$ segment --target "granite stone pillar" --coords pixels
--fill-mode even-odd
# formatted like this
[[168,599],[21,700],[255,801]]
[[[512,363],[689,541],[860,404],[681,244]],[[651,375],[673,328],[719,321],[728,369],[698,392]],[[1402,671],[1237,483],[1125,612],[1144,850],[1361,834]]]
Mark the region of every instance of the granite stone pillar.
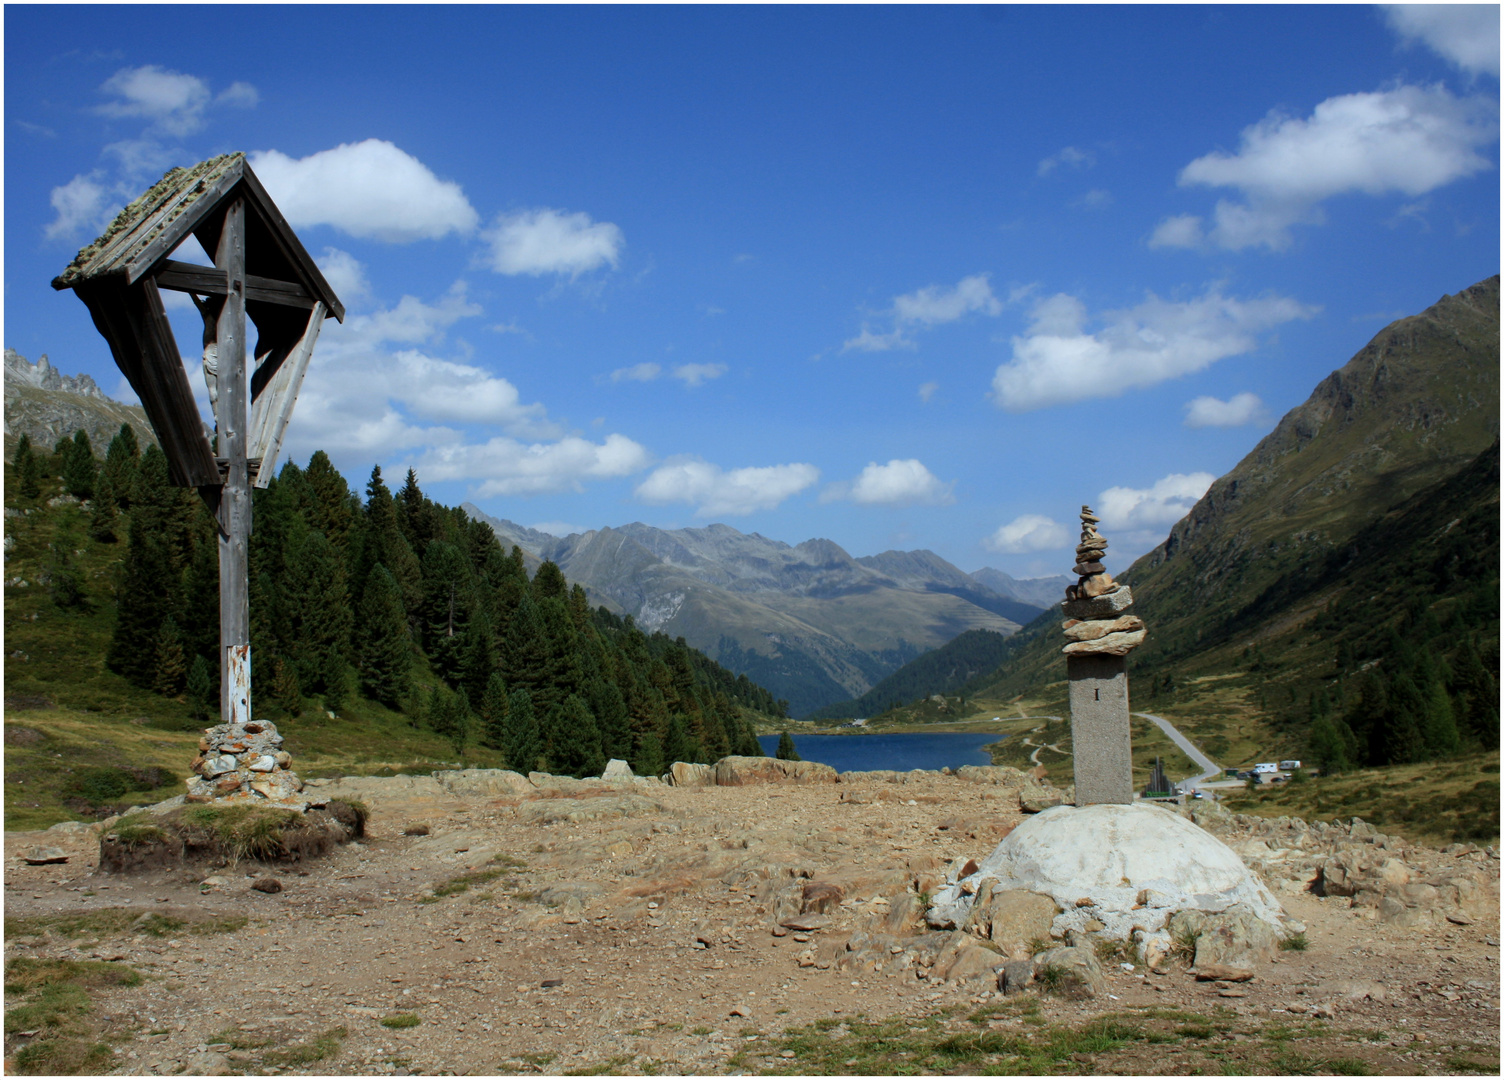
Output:
[[1134,802],[1127,679],[1124,656],[1088,655],[1067,656],[1074,770],[1075,802],[1078,806],[1103,803],[1130,803]]

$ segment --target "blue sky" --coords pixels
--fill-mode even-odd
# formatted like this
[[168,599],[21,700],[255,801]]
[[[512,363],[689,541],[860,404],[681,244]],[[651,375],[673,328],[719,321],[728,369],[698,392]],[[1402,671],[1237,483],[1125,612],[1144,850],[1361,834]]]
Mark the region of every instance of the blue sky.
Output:
[[[242,149],[348,307],[345,325],[326,323],[288,438],[294,458],[324,447],[358,488],[377,462],[394,485],[412,465],[431,496],[560,533],[639,520],[668,528],[720,521],[791,543],[826,536],[855,554],[927,547],[968,570],[989,564],[1021,577],[1069,571],[1076,508],[1096,505],[1118,569],[1159,541],[1202,492],[1386,323],[1499,271],[1498,7],[521,8],[41,6],[5,8],[5,345],[129,394],[81,303],[48,283],[121,206],[172,166]],[[184,299],[172,312],[183,350],[196,370],[197,317]]]

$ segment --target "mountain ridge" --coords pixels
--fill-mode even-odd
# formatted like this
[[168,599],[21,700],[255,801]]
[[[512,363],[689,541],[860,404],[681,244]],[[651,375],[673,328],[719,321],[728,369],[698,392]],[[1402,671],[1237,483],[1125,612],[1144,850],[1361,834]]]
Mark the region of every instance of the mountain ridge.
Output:
[[973,628],[1009,634],[1038,614],[1040,608],[997,593],[932,552],[889,552],[857,559],[835,542],[818,536],[793,545],[721,524],[667,531],[638,522],[557,537],[485,513],[470,503],[462,507],[533,558],[554,560],[571,579],[583,582],[594,602],[630,616],[645,629],[676,635],[786,698],[794,715],[859,696],[911,659]]

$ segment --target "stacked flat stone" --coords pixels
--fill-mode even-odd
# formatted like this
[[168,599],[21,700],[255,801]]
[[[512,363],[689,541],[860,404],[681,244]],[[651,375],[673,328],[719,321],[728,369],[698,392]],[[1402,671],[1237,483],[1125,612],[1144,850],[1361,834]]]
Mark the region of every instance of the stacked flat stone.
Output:
[[283,740],[273,723],[265,721],[254,721],[243,725],[223,724],[206,729],[199,743],[199,753],[190,764],[195,774],[187,780],[189,801],[264,801],[291,809],[306,809],[306,801],[299,796],[304,784],[289,768],[291,757],[282,747]]
[[1070,642],[1061,649],[1067,655],[1093,654],[1123,656],[1143,642],[1146,630],[1141,619],[1126,613],[1132,602],[1131,589],[1114,581],[1100,561],[1109,543],[1096,529],[1099,519],[1084,505],[1081,512],[1081,541],[1076,551],[1077,562],[1073,569],[1079,576],[1078,584],[1068,587],[1062,608],[1067,620],[1061,625]]

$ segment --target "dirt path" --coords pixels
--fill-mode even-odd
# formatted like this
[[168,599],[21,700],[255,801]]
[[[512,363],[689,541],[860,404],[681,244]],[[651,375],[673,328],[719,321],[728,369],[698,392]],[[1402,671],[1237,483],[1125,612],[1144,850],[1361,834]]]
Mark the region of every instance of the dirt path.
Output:
[[[915,894],[937,888],[951,859],[984,857],[1021,816],[1003,790],[933,773],[927,782],[676,788],[656,786],[537,800],[451,796],[423,784],[365,781],[353,788],[372,808],[368,839],[302,869],[243,867],[206,871],[106,877],[93,871],[98,839],[90,831],[6,835],[7,929],[19,919],[123,907],[249,919],[236,933],[7,938],[7,956],[121,960],[148,976],[142,986],[95,991],[95,1016],[117,1047],[120,1072],[506,1073],[595,1069],[622,1072],[852,1071],[876,1051],[862,1024],[900,1017],[912,1040],[966,1033],[984,1057],[914,1057],[919,1072],[956,1062],[967,1073],[1022,1060],[1025,1042],[1116,1015],[1165,1037],[1151,1046],[1138,1037],[1066,1054],[1044,1071],[1188,1072],[1241,1063],[1244,1071],[1290,1071],[1292,1045],[1309,1060],[1355,1060],[1384,1073],[1498,1071],[1498,930],[1496,881],[1490,918],[1427,932],[1367,922],[1344,899],[1281,895],[1290,913],[1308,924],[1308,950],[1284,953],[1241,988],[1197,982],[1181,969],[1161,976],[1108,964],[1110,999],[1077,1004],[1048,997],[1003,1000],[989,979],[938,984],[901,944],[927,931],[915,918]],[[774,910],[783,891],[806,880],[831,881],[845,892],[820,931],[774,936]],[[901,942],[876,969],[842,969],[849,935],[884,930]],[[27,867],[17,856],[38,842],[64,847],[68,864]],[[301,1063],[275,1054],[321,1045],[329,1056]],[[284,887],[275,895],[252,891],[251,882],[269,871]],[[417,1026],[392,1029],[379,1022],[401,1013],[418,1017]],[[882,1058],[871,1070],[892,1072],[898,1059]],[[25,1042],[7,1031],[7,1058]],[[797,1040],[784,1032],[822,1024]]]

